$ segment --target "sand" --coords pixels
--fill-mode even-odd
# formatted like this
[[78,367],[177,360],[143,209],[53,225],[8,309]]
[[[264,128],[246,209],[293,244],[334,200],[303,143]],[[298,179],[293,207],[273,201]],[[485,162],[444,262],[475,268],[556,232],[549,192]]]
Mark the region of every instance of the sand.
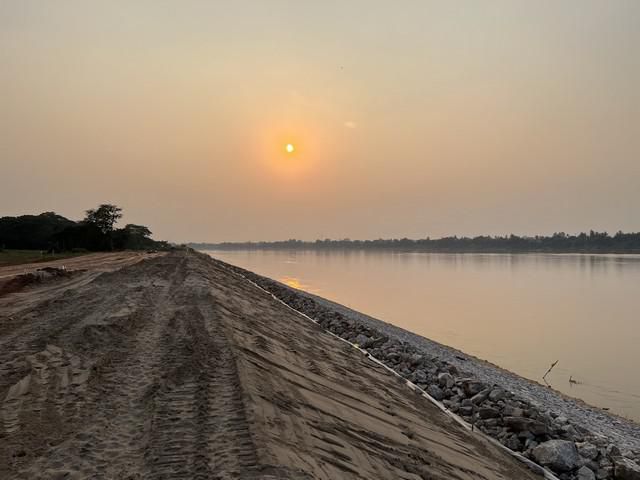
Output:
[[188,251],[134,258],[94,256],[95,268],[77,258],[75,267],[88,271],[0,296],[0,478],[73,478],[356,479],[530,479],[540,478],[478,434],[466,431],[427,400],[411,392],[403,382],[343,342],[204,255]]

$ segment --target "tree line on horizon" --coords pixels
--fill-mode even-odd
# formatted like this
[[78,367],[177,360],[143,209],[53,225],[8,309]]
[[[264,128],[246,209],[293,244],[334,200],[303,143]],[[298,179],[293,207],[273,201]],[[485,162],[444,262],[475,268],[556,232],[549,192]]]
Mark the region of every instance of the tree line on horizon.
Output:
[[74,221],[52,212],[47,212],[37,215],[8,216],[0,217],[0,249],[39,250],[50,252],[75,251],[105,251],[131,249],[155,249],[168,247],[168,243],[151,239],[152,232],[145,225],[127,224],[122,228],[114,228],[122,216],[122,208],[111,204],[103,204],[85,212],[85,218],[79,221]]
[[562,232],[547,236],[523,236],[513,235],[464,237],[452,236],[435,239],[428,238],[420,239],[411,239],[405,238],[395,239],[357,240],[346,239],[338,240],[327,239],[311,241],[304,241],[293,239],[283,241],[259,242],[189,243],[190,247],[198,249],[325,249],[343,250],[348,249],[369,249],[403,251],[482,253],[537,252],[570,253],[640,253],[640,232],[632,233],[624,233],[620,231],[613,235],[592,230],[588,233],[581,233],[573,235]]

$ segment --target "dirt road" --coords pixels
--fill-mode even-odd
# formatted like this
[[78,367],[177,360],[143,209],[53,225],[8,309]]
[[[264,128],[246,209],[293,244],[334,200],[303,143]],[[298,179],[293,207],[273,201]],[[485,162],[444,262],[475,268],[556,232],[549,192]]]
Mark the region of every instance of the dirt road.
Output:
[[458,426],[422,397],[414,396],[401,381],[356,351],[204,255],[185,251],[145,259],[113,271],[95,272],[56,281],[55,289],[47,285],[0,297],[0,478],[209,479],[530,479],[539,478],[492,445]]
[[146,258],[164,255],[164,253],[149,254],[140,252],[130,251],[123,252],[101,253],[94,253],[52,261],[31,263],[5,266],[0,266],[0,279],[31,272],[47,267],[59,268],[63,267],[70,270],[76,270],[81,269],[99,272],[110,271],[135,263]]

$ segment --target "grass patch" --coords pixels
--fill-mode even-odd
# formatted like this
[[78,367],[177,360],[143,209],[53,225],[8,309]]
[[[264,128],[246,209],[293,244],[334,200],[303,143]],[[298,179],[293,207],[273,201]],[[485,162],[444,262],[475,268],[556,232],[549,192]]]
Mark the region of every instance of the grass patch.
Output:
[[16,250],[7,249],[3,250],[0,250],[0,266],[17,265],[27,263],[44,262],[74,257],[85,254],[86,253],[76,253],[68,252],[51,254],[37,250]]

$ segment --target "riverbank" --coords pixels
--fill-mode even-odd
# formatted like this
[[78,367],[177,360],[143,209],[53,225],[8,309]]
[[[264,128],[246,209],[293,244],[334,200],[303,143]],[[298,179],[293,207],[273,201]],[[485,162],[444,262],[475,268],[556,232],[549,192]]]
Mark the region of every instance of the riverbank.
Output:
[[[293,308],[311,317],[329,331],[362,347],[385,364],[422,388],[447,408],[511,449],[537,461],[545,462],[563,478],[613,478],[618,469],[617,478],[638,478],[632,475],[640,475],[640,469],[635,462],[640,461],[640,426],[632,421],[616,416],[511,373],[496,366],[329,301],[295,289],[236,267],[228,266],[238,273],[245,276]],[[549,446],[565,448],[566,458],[562,463],[550,459]],[[625,471],[636,471],[627,475]]]
[[229,478],[245,480],[376,479],[536,480],[540,476],[480,434],[465,429],[426,398],[411,391],[403,381],[372,360],[207,255],[186,250],[135,258],[96,256],[93,263],[76,264],[76,273],[35,283],[0,298],[0,478],[37,479],[64,478]]

